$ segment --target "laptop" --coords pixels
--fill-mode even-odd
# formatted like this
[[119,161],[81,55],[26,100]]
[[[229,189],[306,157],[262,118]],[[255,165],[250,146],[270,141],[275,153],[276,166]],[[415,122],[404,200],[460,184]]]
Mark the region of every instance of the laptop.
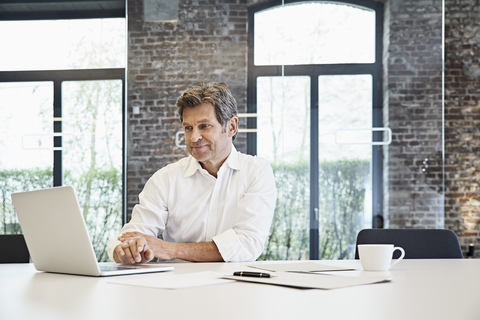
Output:
[[98,263],[74,189],[70,186],[64,186],[46,189],[15,193],[11,195],[12,199],[34,267],[39,271],[90,276],[108,276],[157,272],[172,270],[172,266],[157,264],[127,265],[106,262]]

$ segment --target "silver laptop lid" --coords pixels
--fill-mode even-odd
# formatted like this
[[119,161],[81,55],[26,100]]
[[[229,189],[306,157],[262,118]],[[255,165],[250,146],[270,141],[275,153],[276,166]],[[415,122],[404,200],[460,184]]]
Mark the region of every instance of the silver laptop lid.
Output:
[[32,260],[37,270],[62,273],[90,275],[97,276],[100,272],[96,258],[80,208],[73,188],[68,186],[17,193],[12,194],[12,199]]

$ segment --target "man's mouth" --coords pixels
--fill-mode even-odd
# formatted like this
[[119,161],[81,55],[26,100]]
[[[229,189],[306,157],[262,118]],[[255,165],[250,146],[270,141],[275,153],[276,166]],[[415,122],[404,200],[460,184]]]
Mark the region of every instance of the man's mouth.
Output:
[[194,149],[200,149],[207,146],[208,145],[191,145],[191,148]]

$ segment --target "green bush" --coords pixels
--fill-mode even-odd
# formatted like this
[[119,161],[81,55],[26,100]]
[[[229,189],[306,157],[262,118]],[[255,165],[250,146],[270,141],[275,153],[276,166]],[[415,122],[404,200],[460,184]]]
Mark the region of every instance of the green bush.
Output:
[[53,173],[51,169],[38,169],[20,170],[16,169],[0,171],[0,192],[1,200],[0,223],[0,234],[17,234],[22,232],[16,216],[11,199],[11,193],[29,190],[52,187],[53,181]]
[[[345,160],[332,162],[321,162],[319,168],[319,225],[320,241],[319,246],[321,259],[343,259],[352,257],[356,235],[361,228],[363,221],[365,194],[365,186],[369,176],[370,163],[366,160]],[[309,216],[310,188],[309,168],[308,163],[297,163],[295,164],[287,164],[273,165],[278,195],[275,212],[270,233],[260,260],[288,260],[309,259],[310,220]]]
[[[96,254],[99,261],[108,261],[106,247],[111,239],[119,232],[122,225],[122,200],[121,175],[119,171],[115,169],[108,170],[97,170],[84,174],[77,179],[73,180],[69,171],[65,172],[65,180],[75,188],[83,213]],[[6,170],[0,171],[0,193],[1,197],[0,224],[0,234],[13,234],[22,233],[11,200],[11,193],[53,187],[53,173],[51,169],[23,169],[21,170]],[[87,180],[91,183],[85,184]]]
[[[319,207],[320,259],[340,259],[352,257],[355,238],[362,225],[365,195],[365,183],[369,176],[369,162],[361,160],[347,160],[349,161],[326,162],[320,163],[319,175],[320,203]],[[308,162],[294,164],[273,165],[278,195],[274,217],[269,236],[260,260],[296,260],[309,258],[310,221],[309,216],[310,187]],[[65,181],[75,187],[97,257],[99,261],[107,261],[106,247],[111,239],[119,232],[122,223],[121,219],[122,201],[121,174],[118,170],[94,170],[74,179],[69,171],[65,172]],[[51,169],[0,170],[0,194],[1,198],[0,225],[0,234],[22,233],[11,202],[10,193],[15,192],[52,187],[53,173]]]

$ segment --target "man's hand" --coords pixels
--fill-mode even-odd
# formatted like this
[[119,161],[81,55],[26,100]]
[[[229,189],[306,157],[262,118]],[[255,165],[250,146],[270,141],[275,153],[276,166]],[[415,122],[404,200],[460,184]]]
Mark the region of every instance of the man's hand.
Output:
[[177,259],[192,261],[223,261],[222,257],[213,241],[197,243],[174,243],[165,241],[152,236],[137,232],[125,232],[117,238],[123,242],[114,249],[114,258],[116,262],[121,262],[129,264],[144,263],[156,258],[164,260]]
[[153,251],[150,249],[146,239],[145,240],[145,235],[139,234],[139,236],[127,236],[126,238],[124,233],[118,239],[123,243],[118,245],[114,250],[114,260],[119,263],[130,264],[140,264],[145,263],[151,261],[154,257]]
[[159,259],[165,260],[169,260],[174,258],[172,251],[175,244],[167,242],[150,235],[146,235],[142,233],[138,232],[126,232],[121,235],[118,239],[124,243],[130,241],[141,238],[145,241],[146,245],[152,252],[152,260],[154,256]]

